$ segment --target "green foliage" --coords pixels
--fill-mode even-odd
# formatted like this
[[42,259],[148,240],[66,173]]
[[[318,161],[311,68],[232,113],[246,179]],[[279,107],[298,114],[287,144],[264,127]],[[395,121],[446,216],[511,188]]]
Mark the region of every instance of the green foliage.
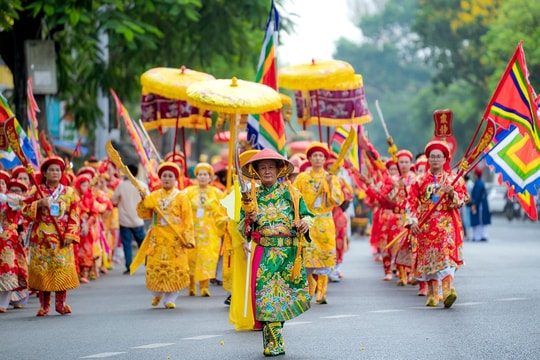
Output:
[[519,41],[523,39],[523,46],[526,56],[527,65],[530,75],[529,80],[534,88],[540,89],[540,2],[533,2],[525,0],[506,0],[502,6],[497,17],[494,20],[485,36],[482,37],[482,43],[486,50],[482,58],[482,62],[486,64],[493,64],[493,76],[490,77],[489,88],[494,90],[498,81],[515,49]]
[[[128,108],[135,108],[140,99],[140,75],[150,68],[163,66],[174,67],[186,67],[210,73],[219,78],[235,76],[253,81],[263,35],[263,31],[271,1],[229,0],[136,0],[128,2],[121,0],[78,1],[48,0],[27,1],[25,9],[21,10],[21,1],[10,1],[0,0],[0,25],[7,31],[15,31],[12,23],[22,17],[42,19],[42,27],[33,35],[43,38],[51,38],[56,41],[59,82],[58,97],[66,102],[66,111],[71,114],[78,127],[87,128],[91,135],[102,115],[97,105],[98,92],[108,95],[110,88],[114,88]],[[108,56],[99,40],[102,34],[108,35]],[[136,119],[139,115],[132,112],[132,117]]]
[[13,25],[14,21],[18,20],[19,16],[19,13],[22,9],[22,4],[21,0],[0,0],[0,31],[10,29]]

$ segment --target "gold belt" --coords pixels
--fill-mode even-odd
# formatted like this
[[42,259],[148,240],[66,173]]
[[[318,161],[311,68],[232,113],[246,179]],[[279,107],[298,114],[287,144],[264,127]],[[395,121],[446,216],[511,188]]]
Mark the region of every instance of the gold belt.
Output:
[[290,247],[298,245],[298,237],[276,236],[262,236],[260,239],[255,241],[258,245],[265,247]]

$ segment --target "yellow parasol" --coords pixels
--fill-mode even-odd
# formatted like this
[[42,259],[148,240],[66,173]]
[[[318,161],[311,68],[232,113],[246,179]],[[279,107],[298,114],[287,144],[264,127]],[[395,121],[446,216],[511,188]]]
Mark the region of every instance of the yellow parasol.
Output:
[[175,133],[173,149],[176,149],[178,130],[180,127],[182,132],[184,151],[185,154],[185,128],[202,129],[208,131],[212,124],[211,113],[208,111],[203,111],[194,106],[186,101],[186,90],[191,84],[202,81],[214,80],[215,78],[209,74],[189,69],[184,66],[180,68],[175,68],[159,67],[150,69],[141,75],[142,94],[141,101],[141,118],[143,126],[147,130],[158,129],[161,134],[161,129],[166,128],[175,128]]
[[278,81],[280,87],[293,90],[309,90],[326,89],[336,84],[347,80],[354,75],[354,69],[349,63],[338,60],[317,61],[313,60],[310,64],[304,64],[294,65],[280,69],[278,72]]
[[212,75],[189,69],[182,65],[181,69],[161,67],[150,69],[141,75],[142,95],[141,107],[144,127],[148,130],[162,128],[184,127],[208,130],[211,126],[211,114],[207,113],[202,113],[186,101],[186,90],[191,84],[202,81],[206,81],[215,79]]
[[[313,60],[310,64],[302,64],[286,67],[279,70],[278,75],[278,82],[280,87],[304,92],[315,91],[315,104],[317,112],[317,119],[319,135],[319,140],[322,141],[322,135],[319,99],[319,90],[335,88],[337,84],[344,84],[356,82],[354,69],[349,63],[338,60],[317,61]],[[302,95],[302,99],[307,98]],[[306,124],[304,121],[304,128]]]
[[278,92],[266,85],[253,82],[240,80],[234,77],[230,79],[211,80],[195,83],[188,87],[186,92],[188,101],[192,104],[202,109],[235,115],[235,123],[229,122],[229,129],[230,133],[229,140],[229,170],[227,176],[227,186],[229,189],[232,184],[232,172],[235,140],[237,136],[236,132],[239,124],[240,115],[245,114],[255,114],[279,110],[282,106],[281,98]]
[[[297,103],[297,110],[298,120],[303,126],[320,124],[326,126],[357,125],[366,123],[372,120],[371,114],[369,112],[363,85],[363,77],[359,74],[354,74],[343,81],[318,90],[306,91],[301,91],[301,97],[298,93],[296,97]],[[312,109],[313,96],[316,100],[315,109]]]

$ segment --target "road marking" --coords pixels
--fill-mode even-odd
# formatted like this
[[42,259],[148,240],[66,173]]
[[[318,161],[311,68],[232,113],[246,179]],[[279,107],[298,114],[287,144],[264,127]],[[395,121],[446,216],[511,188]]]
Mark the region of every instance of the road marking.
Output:
[[162,347],[173,345],[175,345],[175,343],[153,343],[155,344],[142,345],[144,346],[131,347],[134,349],[150,349]]
[[222,336],[220,335],[202,335],[200,336],[192,337],[188,338],[184,338],[181,340],[202,340],[217,337]]
[[399,312],[403,310],[393,309],[387,309],[385,310],[380,310],[368,311],[371,313],[384,313]]
[[468,306],[481,305],[484,303],[480,302],[466,302],[464,303],[457,303],[453,305],[454,307],[457,306]]
[[495,299],[495,301],[524,301],[529,299],[527,298],[504,298],[500,299]]
[[81,357],[82,359],[95,358],[103,358],[110,357],[122,354],[124,354],[127,352],[105,352],[107,353],[102,353]]
[[292,322],[285,322],[285,325],[289,326],[300,325],[309,324],[313,322],[310,321],[296,321]]
[[321,317],[319,318],[326,319],[338,319],[343,318],[356,317],[360,315],[335,315],[333,316],[329,316]]

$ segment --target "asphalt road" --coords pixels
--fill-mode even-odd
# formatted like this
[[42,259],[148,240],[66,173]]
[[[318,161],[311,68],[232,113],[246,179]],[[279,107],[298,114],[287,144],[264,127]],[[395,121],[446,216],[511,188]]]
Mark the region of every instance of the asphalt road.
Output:
[[[354,238],[344,261],[344,277],[341,282],[328,285],[328,305],[313,305],[312,310],[285,324],[286,359],[540,359],[540,278],[540,223],[524,222],[509,222],[502,218],[494,218],[490,241],[486,243],[465,243],[464,250],[466,265],[457,272],[455,284],[458,295],[457,301],[451,309],[424,307],[425,298],[416,296],[417,289],[411,286],[397,287],[395,281],[383,282],[381,264],[373,262],[366,238]],[[40,302],[33,296],[25,309],[12,310],[0,315],[0,359],[135,359],[262,359],[262,333],[253,331],[238,332],[228,323],[228,308],[223,304],[226,294],[219,286],[211,286],[212,298],[190,297],[183,290],[174,310],[150,307],[151,296],[144,286],[144,268],[131,277],[123,274],[120,266],[107,275],[68,293],[68,303],[72,306],[73,314],[61,317],[52,310],[50,316],[43,318],[34,317]]]

